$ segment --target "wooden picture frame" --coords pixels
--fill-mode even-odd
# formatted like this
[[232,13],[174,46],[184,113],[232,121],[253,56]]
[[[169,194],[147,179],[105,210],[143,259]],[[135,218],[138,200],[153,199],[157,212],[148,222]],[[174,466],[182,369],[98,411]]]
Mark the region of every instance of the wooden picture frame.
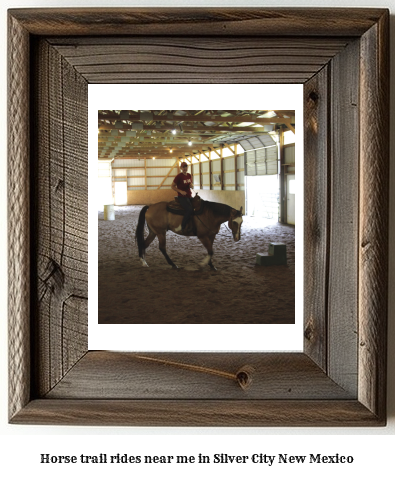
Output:
[[[389,16],[387,9],[133,9],[17,9],[9,11],[9,421],[16,424],[170,426],[383,426],[386,422],[386,355],[389,146]],[[305,144],[304,349],[303,353],[125,353],[87,350],[87,85],[92,82],[197,83],[303,83]]]

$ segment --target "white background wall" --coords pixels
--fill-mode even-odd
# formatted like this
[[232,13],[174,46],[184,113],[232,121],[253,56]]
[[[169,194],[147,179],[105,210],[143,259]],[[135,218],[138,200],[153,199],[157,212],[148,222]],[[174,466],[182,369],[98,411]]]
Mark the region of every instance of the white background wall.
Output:
[[[0,368],[0,433],[3,437],[0,458],[0,471],[3,476],[55,476],[85,476],[93,473],[97,476],[145,476],[153,474],[168,476],[199,476],[204,473],[238,476],[243,472],[253,476],[279,476],[285,473],[295,476],[347,476],[358,474],[363,477],[382,472],[388,477],[393,471],[393,451],[395,443],[395,349],[395,304],[394,293],[390,293],[389,338],[388,427],[382,428],[286,429],[222,429],[132,428],[32,427],[7,425],[7,340],[6,240],[5,227],[7,218],[6,197],[6,94],[7,90],[6,75],[6,9],[20,7],[56,7],[143,6],[148,7],[185,6],[186,2],[182,0],[164,1],[131,1],[119,2],[107,0],[97,1],[53,1],[4,0],[1,6],[1,45],[0,54],[1,68],[0,87],[2,120],[0,124],[0,232]],[[126,453],[130,454],[189,455],[222,453],[248,455],[254,453],[273,454],[284,453],[305,455],[311,453],[355,455],[354,465],[279,465],[271,467],[267,465],[203,465],[165,465],[135,468],[131,465],[106,466],[102,465],[39,465],[40,453],[49,453],[59,455],[75,454]],[[395,51],[395,0],[372,1],[364,0],[317,0],[307,1],[285,0],[270,2],[249,0],[245,1],[195,0],[188,6],[227,7],[385,7],[391,10],[391,41],[392,81],[394,85]],[[394,206],[395,202],[394,151],[394,139],[391,138],[391,221],[390,244],[394,244],[395,231]],[[390,250],[390,290],[394,289],[395,260],[393,250]],[[395,106],[394,90],[391,94],[391,121],[394,125]]]

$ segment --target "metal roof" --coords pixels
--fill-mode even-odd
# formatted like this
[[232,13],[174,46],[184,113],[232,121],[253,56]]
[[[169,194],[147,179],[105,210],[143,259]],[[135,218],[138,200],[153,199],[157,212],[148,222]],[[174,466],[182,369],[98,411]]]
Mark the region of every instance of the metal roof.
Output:
[[276,144],[271,135],[280,127],[293,130],[295,126],[294,111],[248,110],[176,110],[172,111],[156,110],[102,110],[98,112],[99,140],[98,154],[100,159],[141,159],[160,158],[187,159],[202,152],[206,152],[230,144],[238,143],[247,150]]

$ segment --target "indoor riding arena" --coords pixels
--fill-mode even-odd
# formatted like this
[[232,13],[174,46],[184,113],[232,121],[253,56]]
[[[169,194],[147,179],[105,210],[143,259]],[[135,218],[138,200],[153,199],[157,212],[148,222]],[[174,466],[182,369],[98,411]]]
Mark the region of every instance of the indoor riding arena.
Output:
[[[140,324],[149,323],[204,324],[291,324],[295,322],[295,195],[292,182],[295,178],[295,145],[292,133],[285,142],[286,132],[295,132],[294,117],[290,111],[231,111],[200,112],[196,111],[152,112],[99,110],[99,186],[98,225],[98,320],[100,324]],[[235,242],[226,220],[214,240],[212,262],[215,269],[201,264],[208,252],[198,238],[183,236],[168,230],[166,236],[166,252],[177,268],[170,266],[161,252],[157,236],[146,250],[145,259],[148,267],[143,266],[135,239],[135,233],[140,212],[144,205],[173,200],[177,194],[171,186],[184,160],[192,177],[193,189],[203,200],[227,204],[238,211],[242,208],[243,218],[240,241]],[[150,124],[155,123],[155,134],[165,137],[175,117],[194,144],[188,151],[180,144],[181,132],[173,136],[171,144],[164,144],[154,160],[147,152],[154,138],[146,138],[140,131],[150,130]],[[138,144],[139,158],[134,147],[128,147],[128,137],[133,139],[132,145]],[[116,137],[119,144],[115,152],[113,148]],[[111,146],[106,146],[111,135]],[[145,238],[149,229],[145,226]]]

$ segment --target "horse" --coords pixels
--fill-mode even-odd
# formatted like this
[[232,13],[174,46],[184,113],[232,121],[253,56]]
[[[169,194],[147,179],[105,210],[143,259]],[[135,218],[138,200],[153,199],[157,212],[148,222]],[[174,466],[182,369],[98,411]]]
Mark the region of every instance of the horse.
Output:
[[[223,223],[228,222],[228,226],[232,233],[235,242],[239,241],[241,236],[242,212],[242,207],[237,210],[228,205],[204,200],[197,195],[192,200],[194,212],[185,230],[181,233],[181,224],[184,211],[177,201],[161,202],[148,206],[144,206],[140,212],[135,235],[141,263],[144,267],[148,267],[145,257],[145,251],[157,235],[160,249],[168,264],[174,269],[178,268],[170,258],[166,251],[166,232],[170,230],[179,235],[196,236],[207,250],[207,255],[200,265],[202,267],[208,264],[212,270],[216,270],[212,262],[213,250],[213,242]],[[146,222],[149,232],[148,236],[144,240],[144,230]]]

